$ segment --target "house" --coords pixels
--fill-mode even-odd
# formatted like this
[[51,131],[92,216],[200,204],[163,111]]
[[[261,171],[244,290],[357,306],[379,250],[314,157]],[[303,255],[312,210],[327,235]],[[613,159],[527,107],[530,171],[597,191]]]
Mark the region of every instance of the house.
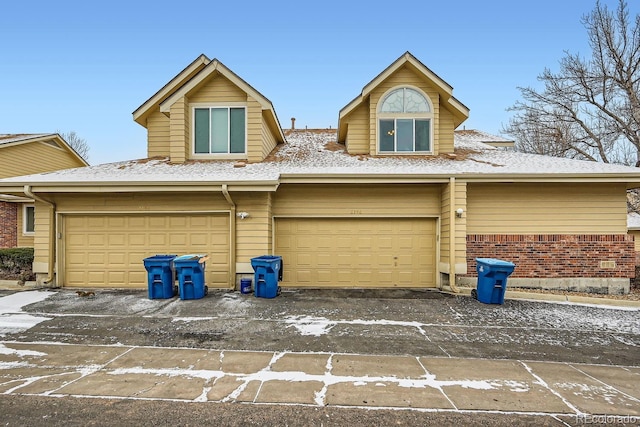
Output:
[[282,130],[272,102],[219,61],[200,56],[133,112],[133,119],[147,130],[148,157],[142,159],[0,180],[0,191],[17,196],[35,195],[37,227],[34,268],[40,281],[71,287],[147,287],[142,259],[155,254],[208,253],[205,281],[210,288],[234,288],[242,276],[253,274],[250,258],[268,253],[284,257],[283,287],[434,288],[474,282],[476,256],[509,259],[517,265],[509,282],[515,286],[573,289],[618,293],[627,292],[634,273],[634,242],[626,230],[626,189],[640,186],[640,172],[636,168],[520,153],[506,149],[512,142],[480,131],[457,130],[469,116],[469,109],[454,97],[452,87],[407,51],[366,85],[357,96],[338,113],[338,130]]
[[[69,168],[74,168],[88,165],[86,161],[73,150],[61,136],[55,134],[0,134],[0,179],[10,177],[33,174]],[[25,247],[33,247],[35,230],[34,200],[26,194],[14,195],[0,194],[0,248]]]

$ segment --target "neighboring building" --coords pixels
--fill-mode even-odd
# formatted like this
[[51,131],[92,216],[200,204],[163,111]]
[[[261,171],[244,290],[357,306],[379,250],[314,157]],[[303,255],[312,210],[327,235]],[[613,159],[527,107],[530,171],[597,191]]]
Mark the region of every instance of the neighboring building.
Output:
[[0,191],[22,197],[25,184],[36,197],[37,240],[34,268],[41,281],[55,280],[58,285],[74,287],[147,287],[142,259],[155,254],[207,253],[206,282],[209,287],[232,288],[242,274],[252,274],[250,258],[270,253],[284,257],[284,287],[433,288],[474,281],[476,257],[505,258],[517,264],[509,283],[519,286],[589,290],[599,292],[627,292],[634,273],[634,244],[626,229],[626,188],[640,186],[640,171],[630,167],[526,154],[506,149],[512,142],[476,130],[456,130],[467,118],[470,110],[454,97],[449,85],[407,52],[366,85],[357,97],[339,112],[338,130],[290,130],[284,135],[271,102],[219,61],[200,56],[132,114],[135,121],[148,130],[148,158],[0,181]]
[[[88,165],[86,161],[74,151],[60,135],[55,134],[0,134],[0,179],[10,177],[34,174],[62,169],[79,167]],[[0,248],[25,247],[33,247],[35,231],[35,209],[33,199],[25,195],[20,196],[0,194]]]

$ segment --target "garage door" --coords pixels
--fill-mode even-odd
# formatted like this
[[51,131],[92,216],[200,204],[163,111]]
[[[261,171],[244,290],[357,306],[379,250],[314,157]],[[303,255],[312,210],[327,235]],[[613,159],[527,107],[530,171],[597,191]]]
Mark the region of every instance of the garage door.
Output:
[[113,287],[142,288],[147,286],[147,274],[143,264],[144,258],[158,254],[209,254],[210,258],[205,267],[205,284],[210,287],[227,287],[229,270],[229,216],[221,214],[167,215],[148,215],[123,214],[119,215],[66,215],[64,219],[65,236],[64,285],[72,287]]
[[436,219],[385,219],[379,218],[357,219],[296,219],[276,219],[276,231],[275,254],[283,256],[284,268],[283,286],[302,287],[435,287],[436,255]]

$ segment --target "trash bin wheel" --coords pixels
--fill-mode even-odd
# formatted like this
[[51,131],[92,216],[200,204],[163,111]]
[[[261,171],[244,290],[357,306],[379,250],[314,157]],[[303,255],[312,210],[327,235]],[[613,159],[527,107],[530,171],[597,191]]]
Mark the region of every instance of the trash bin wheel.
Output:
[[472,289],[471,292],[471,297],[477,300],[477,291],[476,289]]
[[205,296],[208,295],[208,286],[205,285],[204,288],[204,294]]

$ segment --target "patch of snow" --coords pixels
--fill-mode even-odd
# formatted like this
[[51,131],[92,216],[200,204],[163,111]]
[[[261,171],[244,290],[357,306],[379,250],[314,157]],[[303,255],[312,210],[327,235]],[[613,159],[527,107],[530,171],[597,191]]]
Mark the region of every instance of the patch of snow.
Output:
[[19,292],[6,296],[0,298],[0,337],[10,333],[15,333],[27,330],[43,321],[52,320],[48,317],[36,316],[24,313],[21,309],[27,305],[42,301],[55,294],[55,292],[43,291],[26,291]]
[[134,160],[3,179],[0,183],[72,183],[81,182],[106,183],[159,183],[202,184],[256,182],[277,183],[280,179],[289,175],[319,175],[334,174],[356,176],[384,174],[394,176],[421,175],[426,179],[430,176],[506,175],[525,174],[534,176],[591,175],[628,174],[640,178],[638,169],[627,166],[538,155],[497,149],[481,141],[494,142],[498,137],[488,138],[486,133],[479,137],[465,137],[455,134],[455,147],[466,152],[453,158],[442,156],[377,156],[351,155],[346,152],[343,145],[336,143],[336,132],[331,130],[318,131],[296,131],[289,134],[285,143],[280,145],[271,157],[261,163],[248,163],[243,167],[235,167],[237,161],[191,161],[181,164],[171,164],[168,158]]
[[17,355],[18,357],[33,356],[45,356],[48,354],[43,352],[28,350],[19,350],[15,349],[7,348],[4,344],[0,343],[0,354],[5,355]]
[[289,325],[288,327],[294,326],[299,331],[301,335],[312,336],[319,336],[327,334],[338,322],[320,317],[304,316],[288,316],[284,322]]

